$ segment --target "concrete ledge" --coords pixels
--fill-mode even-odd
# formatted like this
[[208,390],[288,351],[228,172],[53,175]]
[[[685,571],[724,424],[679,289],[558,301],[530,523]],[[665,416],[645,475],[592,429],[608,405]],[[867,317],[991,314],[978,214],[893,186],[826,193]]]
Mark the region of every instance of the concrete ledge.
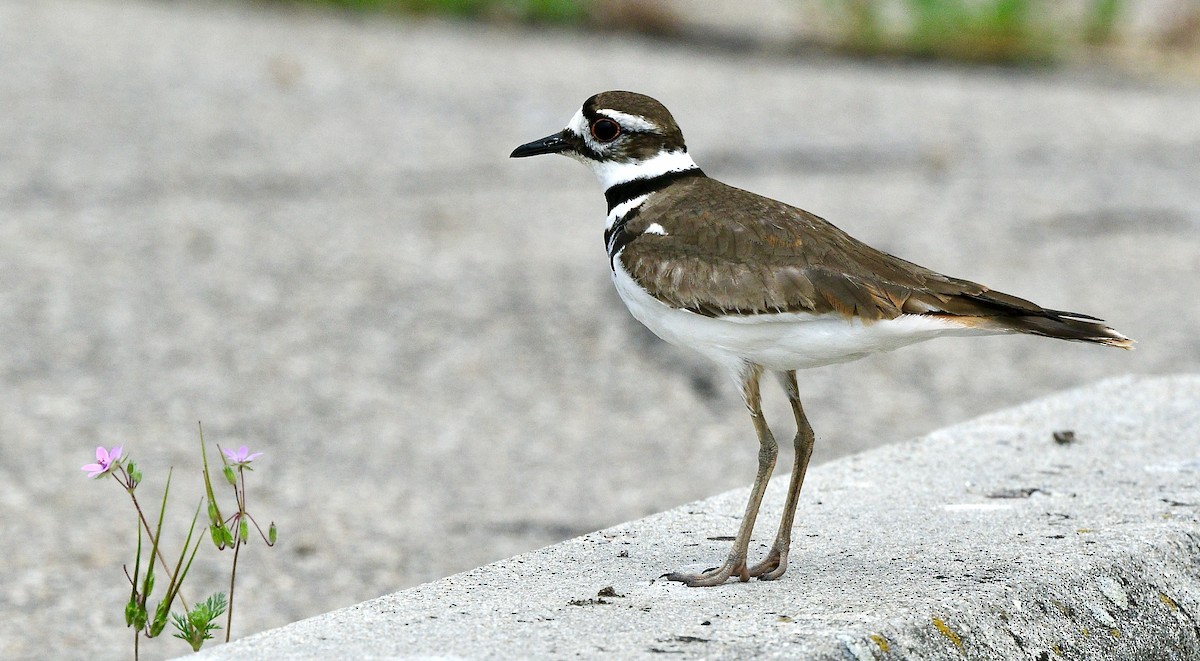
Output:
[[[201,655],[213,659],[656,657],[854,659],[1200,659],[1200,375],[1163,378],[1120,378],[1030,403],[902,443],[813,468],[802,496],[791,569],[781,581],[692,589],[654,579],[684,564],[702,569],[724,556],[741,514],[745,490],[734,491],[211,649]],[[774,527],[787,479],[777,478],[769,493],[752,550],[762,553]],[[1058,443],[1052,433],[1073,430],[1074,442]],[[686,462],[664,462],[663,471],[687,471]]]

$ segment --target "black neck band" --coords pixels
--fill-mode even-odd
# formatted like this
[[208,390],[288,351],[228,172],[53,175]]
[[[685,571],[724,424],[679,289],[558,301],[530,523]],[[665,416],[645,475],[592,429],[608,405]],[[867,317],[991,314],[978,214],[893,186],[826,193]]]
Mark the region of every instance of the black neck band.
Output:
[[693,167],[688,169],[672,171],[649,178],[640,178],[611,186],[605,192],[609,213],[618,205],[643,195],[655,192],[678,180],[694,177],[701,177],[706,176],[699,167]]

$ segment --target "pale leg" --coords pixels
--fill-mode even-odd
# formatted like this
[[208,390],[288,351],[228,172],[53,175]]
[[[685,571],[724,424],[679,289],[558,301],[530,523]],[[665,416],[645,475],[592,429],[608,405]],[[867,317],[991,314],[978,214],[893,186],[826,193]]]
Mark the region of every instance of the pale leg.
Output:
[[777,535],[766,559],[748,570],[751,576],[755,576],[762,580],[774,580],[783,575],[786,570],[793,523],[797,509],[798,498],[803,484],[807,468],[813,449],[815,438],[814,433],[804,413],[799,397],[795,371],[789,371],[779,375],[793,410],[797,427],[797,433],[794,440],[795,458],[787,496]]
[[663,576],[669,580],[683,582],[691,587],[720,585],[733,575],[743,581],[748,581],[752,575],[746,564],[748,546],[762,498],[776,461],[778,446],[762,414],[760,388],[759,383],[763,368],[757,365],[748,365],[742,375],[742,387],[743,397],[758,436],[760,446],[756,478],[733,548],[722,566],[699,573],[672,572]]

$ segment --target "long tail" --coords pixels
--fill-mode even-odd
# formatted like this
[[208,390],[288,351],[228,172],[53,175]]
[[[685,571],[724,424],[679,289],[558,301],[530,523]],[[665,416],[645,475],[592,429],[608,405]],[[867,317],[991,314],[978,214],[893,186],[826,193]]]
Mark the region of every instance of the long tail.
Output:
[[976,303],[991,309],[995,314],[980,318],[980,325],[997,330],[1025,333],[1066,340],[1093,343],[1131,350],[1135,341],[1103,323],[1103,320],[1085,314],[1046,309],[1019,298],[999,292],[989,290],[975,296],[970,296]]
[[1045,315],[1032,315],[992,318],[998,325],[1019,332],[1073,341],[1095,343],[1129,350],[1133,349],[1134,340],[1127,337],[1093,317],[1076,313],[1051,310],[1045,310]]

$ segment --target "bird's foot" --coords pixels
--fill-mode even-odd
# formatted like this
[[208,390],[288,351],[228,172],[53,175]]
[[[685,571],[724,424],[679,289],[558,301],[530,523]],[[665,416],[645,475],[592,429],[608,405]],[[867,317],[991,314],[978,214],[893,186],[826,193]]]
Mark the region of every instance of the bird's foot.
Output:
[[746,565],[745,560],[740,558],[730,557],[722,566],[708,569],[700,573],[682,572],[672,572],[661,576],[667,580],[681,582],[690,587],[709,587],[723,584],[731,577],[737,576],[743,583],[750,580],[751,574]]
[[759,580],[775,580],[781,577],[785,572],[787,568],[787,559],[788,551],[784,550],[780,551],[777,547],[772,547],[767,557],[761,562],[748,569],[749,575],[755,577]]

